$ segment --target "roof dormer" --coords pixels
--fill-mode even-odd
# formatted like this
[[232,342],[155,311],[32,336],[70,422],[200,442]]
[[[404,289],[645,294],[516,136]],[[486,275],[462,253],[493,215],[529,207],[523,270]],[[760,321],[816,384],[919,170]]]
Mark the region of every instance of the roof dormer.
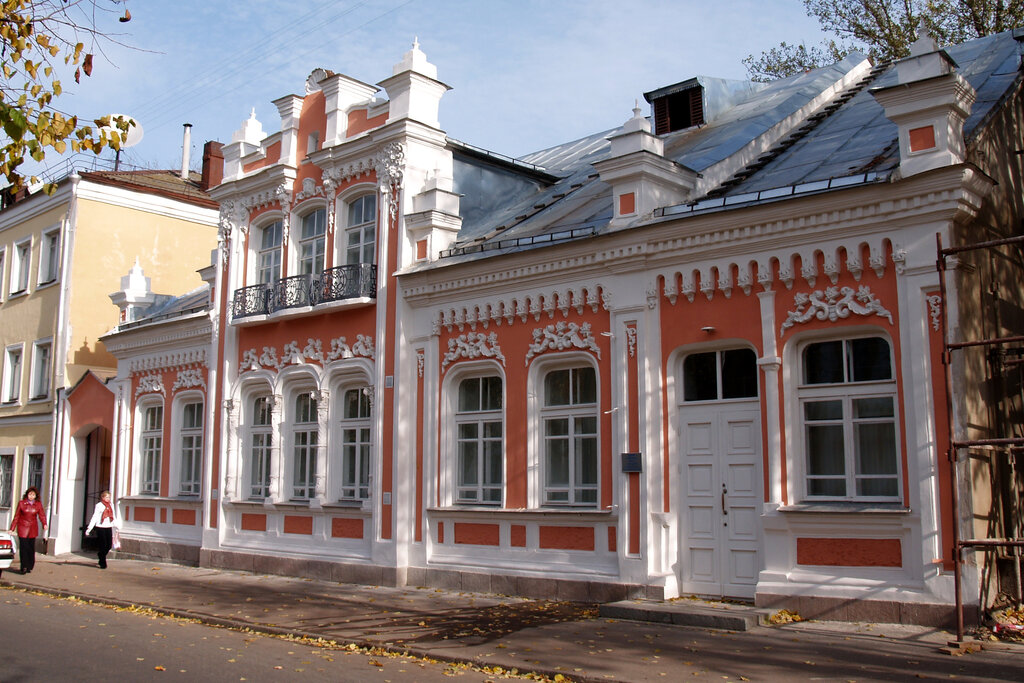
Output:
[[644,98],[652,105],[655,136],[705,124],[704,89],[696,77],[682,82],[643,94]]

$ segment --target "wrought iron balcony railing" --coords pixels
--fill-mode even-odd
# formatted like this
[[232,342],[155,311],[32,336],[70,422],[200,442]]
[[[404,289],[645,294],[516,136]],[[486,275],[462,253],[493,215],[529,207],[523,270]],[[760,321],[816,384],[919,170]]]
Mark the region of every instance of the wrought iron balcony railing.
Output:
[[232,318],[237,319],[249,316],[270,314],[280,310],[317,305],[323,303],[359,298],[373,298],[376,294],[377,279],[376,266],[372,264],[352,264],[335,267],[314,275],[309,274],[286,277],[273,282],[249,286],[235,290],[232,303]]

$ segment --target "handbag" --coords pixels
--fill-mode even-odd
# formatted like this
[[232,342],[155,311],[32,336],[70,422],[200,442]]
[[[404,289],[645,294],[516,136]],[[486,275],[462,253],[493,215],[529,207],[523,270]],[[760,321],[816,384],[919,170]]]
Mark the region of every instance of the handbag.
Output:
[[112,549],[117,550],[121,549],[121,544],[119,536],[119,532],[117,528],[114,528],[112,532]]

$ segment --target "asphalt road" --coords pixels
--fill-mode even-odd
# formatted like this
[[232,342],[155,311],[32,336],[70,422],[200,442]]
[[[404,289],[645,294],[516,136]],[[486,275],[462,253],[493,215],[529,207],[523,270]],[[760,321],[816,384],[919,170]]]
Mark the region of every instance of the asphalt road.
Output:
[[0,592],[0,683],[16,683],[32,681],[166,681],[170,679],[193,681],[309,681],[408,682],[454,681],[477,682],[497,679],[482,672],[436,662],[317,647],[298,641],[223,629],[122,608],[101,607],[80,602],[7,590]]

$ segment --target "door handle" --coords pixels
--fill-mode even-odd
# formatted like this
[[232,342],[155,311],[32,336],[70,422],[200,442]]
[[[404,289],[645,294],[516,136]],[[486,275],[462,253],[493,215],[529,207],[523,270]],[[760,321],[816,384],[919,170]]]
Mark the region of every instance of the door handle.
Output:
[[723,514],[727,515],[728,513],[726,502],[726,498],[727,490],[725,485],[723,484],[721,495],[721,502],[722,510]]

